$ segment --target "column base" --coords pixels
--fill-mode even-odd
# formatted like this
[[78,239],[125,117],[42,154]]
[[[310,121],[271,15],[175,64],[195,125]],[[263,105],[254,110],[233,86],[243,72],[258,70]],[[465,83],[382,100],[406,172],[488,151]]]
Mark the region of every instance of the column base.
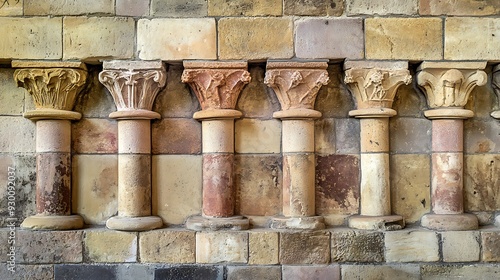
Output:
[[82,217],[78,215],[51,216],[47,215],[35,215],[26,218],[22,223],[21,226],[23,228],[35,230],[65,230],[78,229],[83,228],[84,223]]
[[245,230],[249,228],[249,221],[246,217],[240,216],[235,216],[224,218],[212,218],[200,216],[192,216],[187,219],[186,224],[186,228],[197,231],[206,231],[229,230]]
[[378,216],[355,215],[349,218],[348,222],[348,226],[351,228],[366,230],[375,230],[390,231],[403,229],[405,226],[405,222],[403,217],[398,215]]
[[127,231],[145,231],[160,228],[163,226],[163,222],[161,218],[156,216],[131,217],[125,217],[115,216],[108,219],[106,223],[106,227],[110,229],[116,230]]
[[464,214],[428,214],[424,215],[421,219],[421,226],[429,229],[436,230],[450,231],[473,230],[478,229],[478,218],[473,214]]
[[320,216],[308,216],[306,217],[275,217],[271,218],[269,227],[273,229],[289,229],[308,230],[325,229],[324,217]]

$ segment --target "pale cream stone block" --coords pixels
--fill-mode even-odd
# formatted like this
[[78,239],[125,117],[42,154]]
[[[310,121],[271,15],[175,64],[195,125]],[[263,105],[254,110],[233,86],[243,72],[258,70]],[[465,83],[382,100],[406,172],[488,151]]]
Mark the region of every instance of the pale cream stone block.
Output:
[[386,153],[376,153],[372,154],[361,154],[361,215],[376,216],[383,216],[391,214],[390,195],[389,164],[389,155]]
[[16,83],[13,78],[14,69],[0,68],[0,92],[7,93],[9,94],[0,94],[0,115],[22,115],[24,107],[24,102],[26,90],[22,87],[18,87]]
[[314,120],[294,120],[282,119],[282,137],[283,153],[304,152],[314,152]]
[[248,263],[251,264],[261,265],[270,264],[279,264],[279,233],[274,231],[253,230],[249,232],[249,259]]
[[234,119],[220,119],[218,120],[203,120],[202,125],[202,151],[205,153],[234,153]]
[[68,120],[40,120],[36,122],[36,152],[71,152],[71,122]]
[[183,229],[159,229],[140,233],[139,238],[139,246],[141,262],[150,263],[195,263],[195,232]]
[[244,232],[227,232],[221,231],[219,232],[198,232],[196,235],[196,263],[221,263],[225,262],[232,263],[248,263],[248,233]]
[[294,154],[283,156],[283,214],[287,217],[292,217],[315,216],[315,154]]
[[35,152],[35,132],[36,128],[35,123],[29,120],[22,117],[4,117],[0,116],[0,152],[13,153],[26,153]]
[[361,148],[361,152],[389,152],[389,118],[362,118],[360,121],[361,130],[360,128]]
[[269,120],[247,119],[236,120],[235,127],[235,151],[238,153],[280,153],[281,149],[281,125],[279,120]]
[[147,216],[151,215],[151,155],[130,155],[120,154],[118,160],[118,171],[119,169],[118,184],[119,187],[118,192],[118,215],[122,217],[132,217]]
[[436,232],[430,231],[401,230],[399,231],[385,232],[385,256],[386,262],[435,262],[439,261],[439,240]]
[[85,232],[84,244],[88,257],[91,262],[137,262],[137,233],[133,232],[128,232],[105,230],[100,229],[98,230],[89,230]]
[[478,231],[450,231],[446,232],[441,232],[442,239],[443,261],[446,262],[474,262],[480,260],[480,235]]
[[118,120],[118,152],[121,154],[151,154],[151,122],[149,119],[143,120],[139,120],[136,119],[132,120]]
[[0,16],[19,16],[23,15],[23,8],[24,0],[17,0],[15,1],[3,1],[3,5],[0,9]]
[[[24,15],[39,15],[43,16],[50,15],[78,15],[99,13],[114,14],[114,0],[88,0],[84,1],[78,0],[24,0]],[[16,2],[12,0],[8,2]]]
[[182,224],[190,216],[201,213],[202,203],[202,157],[197,155],[196,156],[188,155],[160,155],[152,157],[152,198],[152,204],[153,214],[161,217],[166,224]]

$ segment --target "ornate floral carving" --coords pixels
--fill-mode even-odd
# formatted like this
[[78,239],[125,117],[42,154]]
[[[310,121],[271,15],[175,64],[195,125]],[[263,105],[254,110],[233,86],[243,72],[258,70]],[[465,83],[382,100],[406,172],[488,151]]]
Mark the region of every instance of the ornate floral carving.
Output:
[[407,85],[411,83],[411,76],[408,70],[404,69],[398,70],[368,69],[355,69],[357,68],[345,71],[345,82],[350,88],[356,98],[358,109],[380,107],[391,108],[397,89],[403,84]]
[[14,73],[14,78],[19,87],[24,87],[33,98],[36,109],[54,109],[71,111],[74,105],[77,95],[83,87],[86,81],[87,75],[87,71],[79,69],[65,68],[27,68],[23,69],[17,69]]

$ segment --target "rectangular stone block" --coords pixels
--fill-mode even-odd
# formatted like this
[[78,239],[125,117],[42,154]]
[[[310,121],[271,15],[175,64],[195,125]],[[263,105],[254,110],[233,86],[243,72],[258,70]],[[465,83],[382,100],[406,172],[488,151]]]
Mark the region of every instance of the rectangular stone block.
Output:
[[[423,118],[423,112],[428,109],[426,99],[424,94],[416,91],[412,84],[406,85],[403,84],[399,87],[395,96],[392,108],[398,112],[396,117],[408,117]],[[391,120],[395,120],[394,116]]]
[[481,233],[481,245],[482,251],[481,260],[485,262],[500,262],[500,232],[496,231],[485,231]]
[[420,267],[418,264],[382,265],[363,265],[357,264],[353,265],[341,265],[342,279],[357,279],[370,280],[387,279],[410,280],[417,280],[421,279],[420,274]]
[[140,233],[139,240],[140,260],[144,263],[195,263],[195,232],[181,229],[159,229]]
[[[241,59],[250,60],[274,58],[291,58],[293,55],[293,24],[291,19],[287,18],[260,18],[223,18],[218,21],[218,53],[219,59]],[[240,31],[245,30],[245,32]]]
[[249,259],[248,263],[253,265],[274,264],[279,264],[278,252],[279,254],[279,234],[278,232],[263,230],[253,230],[249,232]]
[[138,17],[143,16],[148,16],[149,14],[149,7],[150,1],[148,0],[116,0],[116,15],[119,16],[134,16]]
[[189,280],[196,279],[217,280],[221,280],[225,279],[224,266],[216,266],[212,265],[208,266],[196,265],[183,265],[181,266],[175,266],[164,268],[159,268],[155,270],[154,277],[155,280]]
[[114,0],[91,0],[87,1],[73,0],[24,0],[24,15],[39,15],[43,16],[50,15],[77,15],[100,14],[114,14]]
[[335,119],[331,118],[320,119],[315,121],[315,150],[316,154],[320,154],[324,155],[333,154],[335,153]]
[[483,154],[479,155],[467,155],[464,157],[465,161],[464,166],[464,207],[466,211],[494,211],[500,208],[500,202],[497,194],[500,194],[500,155],[496,154]]
[[302,19],[295,21],[295,51],[298,58],[310,59],[315,58],[343,59],[345,58],[360,59],[364,57],[364,43],[363,20],[359,18],[315,19]]
[[438,18],[369,18],[365,20],[365,34],[366,58],[371,59],[397,59],[420,60],[437,60],[442,59],[443,46],[442,31],[442,19]]
[[342,119],[335,119],[335,133],[336,143],[335,145],[337,154],[355,154],[360,153],[360,126],[359,119],[349,118]]
[[284,0],[284,15],[292,15],[315,16],[338,16],[342,15],[344,9],[344,5],[342,0],[334,0],[330,1],[316,0],[311,1],[307,0]]
[[0,279],[20,279],[41,280],[54,279],[54,270],[53,265],[16,265],[13,272],[8,270],[8,266],[3,263],[0,267]]
[[500,128],[500,122],[496,120],[492,120],[484,121],[476,119],[472,119],[464,122],[464,136],[465,152],[469,154],[499,153],[500,153],[500,135],[497,133]]
[[2,39],[2,44],[0,44],[0,60],[7,59],[62,59],[62,18],[40,17],[24,18],[5,17],[0,19],[0,34],[3,34]]
[[220,263],[224,262],[231,263],[248,263],[248,233],[244,232],[196,232],[196,263]]
[[428,15],[467,16],[467,15],[474,16],[497,15],[500,13],[500,2],[493,0],[472,1],[468,0],[461,0],[453,2],[451,1],[429,0],[420,0],[419,7],[419,11],[420,15]]
[[442,240],[442,244],[443,262],[470,262],[479,261],[480,251],[480,233],[477,231],[450,231],[441,233]]
[[419,0],[410,0],[406,1],[392,0],[383,0],[367,2],[362,0],[347,0],[346,3],[346,12],[348,16],[357,15],[416,15],[417,13]]
[[182,224],[187,217],[200,213],[202,205],[202,156],[173,155],[152,156],[152,204],[153,214],[161,217],[166,224]]
[[203,17],[207,16],[207,0],[194,0],[190,1],[180,0],[151,0],[151,16],[160,17]]
[[118,129],[116,120],[93,118],[85,118],[72,124],[72,149],[74,153],[83,154],[99,154],[116,153],[118,148],[117,137]]
[[35,152],[35,129],[36,127],[34,122],[19,116],[20,117],[15,117],[5,116],[7,117],[0,116],[0,152],[9,153],[31,153]]
[[117,265],[99,264],[62,264],[60,265],[54,265],[54,279],[77,279],[82,280],[105,279],[117,279]]
[[191,118],[166,118],[152,122],[152,154],[200,154],[202,145],[201,143],[202,133],[201,123],[198,121]]
[[264,120],[243,118],[245,119],[236,120],[235,125],[235,152],[238,153],[281,153],[281,122],[278,120]]
[[[79,94],[73,111],[80,112],[83,116],[83,118],[104,118],[108,119],[109,113],[116,111],[116,106],[110,93],[99,81],[98,76],[102,69],[102,65],[94,65],[86,64],[88,71],[87,83],[88,85],[86,89]],[[34,109],[34,105],[29,104],[25,105],[25,109],[31,107],[31,111]]]
[[292,266],[284,265],[282,268],[282,279],[299,280],[317,279],[321,279],[340,280],[340,266],[337,264],[333,265],[323,266]]
[[[21,116],[23,112],[24,102],[26,90],[22,87],[18,87],[13,78],[14,69],[1,68],[0,71],[0,92],[5,93],[0,95],[0,115],[13,115]],[[2,9],[0,7],[0,12]]]
[[227,266],[227,280],[240,280],[251,279],[268,280],[272,280],[281,279],[281,268],[278,266]]
[[0,6],[0,16],[18,16],[23,15],[23,8],[24,0],[16,0],[14,1],[3,1],[3,2]]
[[208,0],[208,15],[211,16],[282,16],[283,5],[282,1],[276,0],[259,0],[255,1],[249,0]]
[[168,60],[201,59],[216,59],[216,32],[215,19],[211,18],[200,18],[196,19],[142,19],[138,21],[137,28],[137,50],[139,54],[139,58],[143,60],[153,60],[157,59]]
[[98,229],[96,230],[86,230],[84,239],[86,260],[92,262],[137,262],[137,248],[138,242],[137,233],[131,232],[116,231],[105,229]]
[[384,237],[382,232],[371,232],[343,229],[339,231],[331,231],[331,262],[384,262]]
[[419,231],[408,229],[385,233],[385,256],[386,262],[432,262],[439,261],[439,242],[437,233],[430,231]]
[[390,150],[394,153],[429,153],[431,150],[431,143],[432,123],[428,119],[421,118],[394,117],[390,119]]
[[[445,20],[444,41],[445,46],[444,53],[444,58],[448,60],[497,60],[500,55],[500,49],[496,47],[500,44],[500,18],[450,17]],[[481,48],[477,48],[477,42],[481,42]]]
[[310,232],[280,232],[280,239],[279,256],[281,264],[328,264],[330,260],[330,233],[326,231],[312,231]]
[[83,252],[83,231],[44,231],[16,230],[16,262],[22,264],[66,263],[75,263],[82,262]]
[[497,279],[500,272],[500,268],[497,264],[491,265],[478,264],[470,265],[464,264],[444,265],[440,265],[436,264],[434,265],[423,265],[421,268],[421,275],[422,279],[436,280],[447,279]]

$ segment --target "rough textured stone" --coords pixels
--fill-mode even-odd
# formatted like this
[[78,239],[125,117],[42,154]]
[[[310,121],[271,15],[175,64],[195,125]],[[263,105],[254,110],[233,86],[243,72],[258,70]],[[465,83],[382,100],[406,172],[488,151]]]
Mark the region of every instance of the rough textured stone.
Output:
[[251,279],[272,280],[281,279],[281,268],[278,266],[250,266],[246,267],[240,266],[227,266],[227,280],[244,280]]
[[137,26],[137,50],[139,53],[139,58],[143,60],[156,60],[154,59],[169,60],[198,59],[214,59],[217,57],[216,50],[216,32],[215,19],[211,18],[201,18],[199,19],[139,19]]
[[382,232],[370,232],[350,230],[344,230],[340,231],[331,231],[331,262],[380,262],[384,261],[384,237]]
[[392,155],[390,159],[391,189],[391,204],[393,212],[404,217],[407,223],[411,223],[419,221],[422,215],[430,211],[430,159],[428,155],[418,154],[409,154],[405,155]]
[[[295,36],[295,49],[297,58],[316,58],[343,59],[345,58],[360,59],[364,57],[364,43],[363,22],[361,18],[339,18],[335,19],[302,19],[295,22],[296,31]],[[294,1],[295,4],[303,1]]]
[[63,59],[79,59],[89,61],[96,61],[104,57],[118,59],[128,59],[133,57],[135,37],[134,30],[135,26],[133,18],[117,17],[64,17],[63,24]]
[[72,147],[74,153],[83,154],[89,153],[96,154],[116,153],[118,148],[117,137],[118,130],[116,121],[107,119],[85,118],[72,124]]
[[248,259],[248,233],[244,232],[197,232],[196,237],[196,263],[219,263],[223,262],[234,263],[247,263]]
[[[423,117],[423,113],[427,108],[427,103],[424,94],[416,91],[412,84],[408,85],[403,84],[399,87],[397,92],[395,96],[392,108],[397,112],[397,117],[414,117],[419,118]],[[411,70],[412,77],[414,74]],[[391,120],[395,120],[394,116]]]
[[184,266],[176,266],[165,268],[160,268],[155,270],[154,279],[157,280],[190,280],[194,279],[219,280],[224,280],[224,266],[206,266],[192,265],[188,266],[186,265]]
[[326,155],[335,153],[335,119],[329,118],[321,119],[315,121],[315,153],[320,154]]
[[96,14],[114,14],[114,0],[93,0],[85,2],[77,0],[24,0],[24,15],[73,15]]
[[21,263],[39,264],[50,263],[75,263],[82,262],[82,239],[83,231],[41,231],[17,230],[16,235],[16,262]]
[[151,231],[140,233],[139,240],[140,258],[141,262],[152,263],[195,263],[195,232],[186,230],[168,229],[160,229]]
[[39,17],[31,18],[0,18],[0,33],[4,34],[0,48],[0,59],[9,59],[13,58],[28,59],[61,59],[62,55],[62,18]]
[[431,0],[420,0],[419,11],[420,15],[450,15],[465,16],[469,15],[473,16],[496,15],[500,14],[500,3],[495,0],[472,1],[468,0],[460,0],[455,2],[451,1]]
[[500,262],[500,232],[496,231],[485,231],[481,233],[481,243],[482,253],[481,260],[487,262]]
[[0,117],[0,152],[11,153],[30,153],[35,152],[35,126],[34,122],[24,118],[20,117]]
[[400,1],[398,0],[387,0],[368,2],[360,0],[347,0],[346,3],[346,11],[347,15],[413,15],[417,14],[418,4],[419,0]]
[[360,131],[360,124],[358,119],[350,118],[352,119],[336,119],[335,126],[335,133],[336,143],[335,145],[337,154],[355,154],[360,152],[360,143],[359,139]]
[[[0,92],[7,93],[9,94],[0,94],[0,115],[14,115],[18,116],[22,115],[23,111],[25,95],[26,90],[23,88],[17,86],[12,77],[13,77],[14,69],[0,69]],[[2,10],[0,7],[0,11]]]
[[201,154],[201,123],[193,119],[177,118],[166,118],[152,123],[152,154]]
[[61,265],[54,265],[54,279],[77,280],[82,280],[105,279],[116,279],[116,265],[111,265],[101,264],[97,265],[83,264],[73,265],[69,264],[65,264]]
[[131,232],[113,231],[105,229],[100,229],[98,230],[89,230],[85,232],[85,237],[84,239],[86,260],[93,262],[137,262],[137,233]]
[[104,225],[106,220],[117,213],[118,169],[117,155],[74,155],[72,163],[73,174],[72,185],[72,206],[73,212],[81,215],[86,224],[95,224]]
[[132,280],[136,279],[153,280],[154,278],[154,272],[155,266],[136,264],[121,264],[116,266],[116,273],[117,279]]
[[315,109],[322,113],[323,118],[348,118],[348,111],[355,109],[355,104],[352,96],[343,82],[344,76],[343,78],[344,73],[340,64],[333,64],[328,66],[327,70],[330,81],[327,85],[321,87],[317,95],[315,106]]
[[484,154],[480,155],[465,155],[464,174],[464,205],[466,211],[494,211],[500,208],[500,203],[499,199],[500,191],[500,156],[493,154]]
[[235,121],[235,153],[281,153],[281,122],[278,120],[270,120],[248,119],[246,118]]
[[179,17],[203,17],[207,15],[207,0],[196,0],[192,1],[180,0],[151,0],[151,15],[154,16]]
[[[218,51],[219,59],[246,59],[244,60],[275,58],[289,58],[293,56],[293,24],[291,19],[285,18],[223,18],[218,21]],[[246,30],[246,32],[241,32],[241,30]],[[273,37],[273,41],[268,39]]]
[[18,16],[23,15],[23,8],[24,0],[16,0],[14,1],[3,1],[1,5],[0,6],[0,16]]
[[283,8],[283,4],[282,1],[274,0],[260,0],[256,1],[248,0],[208,0],[208,15],[211,16],[281,16]]
[[441,233],[442,240],[442,244],[443,262],[468,262],[479,261],[480,251],[480,236],[479,232],[475,231],[450,231]]
[[220,153],[213,153],[209,154],[205,153],[203,156],[203,174],[203,214],[207,216],[216,217],[229,217],[234,215],[234,208],[235,204],[234,197],[234,185],[233,181],[234,171],[234,156],[231,152],[226,154]]
[[395,117],[390,119],[390,146],[391,152],[398,153],[429,153],[431,149],[431,123],[429,120],[421,118],[411,118]]
[[258,230],[253,230],[249,232],[249,259],[248,263],[256,265],[269,264],[278,264],[279,260],[278,257],[279,249],[279,234],[278,232]]
[[149,14],[149,5],[150,1],[148,0],[116,0],[116,15],[129,16],[148,16]]
[[16,265],[14,273],[8,270],[6,265],[2,264],[0,267],[0,279],[18,279],[43,280],[54,279],[54,270],[53,265]]
[[420,279],[420,266],[417,264],[391,265],[342,265],[341,269],[342,273],[342,279],[364,279],[368,280],[389,279],[414,280]]
[[365,34],[366,58],[371,59],[398,59],[421,60],[438,60],[442,58],[442,51],[443,47],[442,36],[442,19],[436,18],[369,18],[365,20]]
[[338,0],[325,1],[321,0],[315,0],[311,1],[307,0],[298,0],[300,1],[292,0],[284,0],[284,15],[295,15],[318,16],[340,16],[343,12],[344,7],[343,2],[344,1]]
[[286,265],[282,267],[282,279],[293,280],[323,279],[340,280],[340,265],[318,266],[286,266]]
[[439,250],[438,237],[435,232],[427,231],[416,231],[407,229],[404,230],[385,233],[385,257],[387,262],[430,262],[439,260]]
[[465,134],[464,136],[465,152],[473,154],[474,153],[480,154],[487,153],[500,153],[500,145],[496,145],[500,142],[500,136],[497,131],[500,129],[500,122],[494,121],[469,120],[464,122],[464,130]]
[[325,231],[312,231],[310,232],[280,232],[280,249],[279,256],[281,264],[327,264],[330,260],[330,233]]

